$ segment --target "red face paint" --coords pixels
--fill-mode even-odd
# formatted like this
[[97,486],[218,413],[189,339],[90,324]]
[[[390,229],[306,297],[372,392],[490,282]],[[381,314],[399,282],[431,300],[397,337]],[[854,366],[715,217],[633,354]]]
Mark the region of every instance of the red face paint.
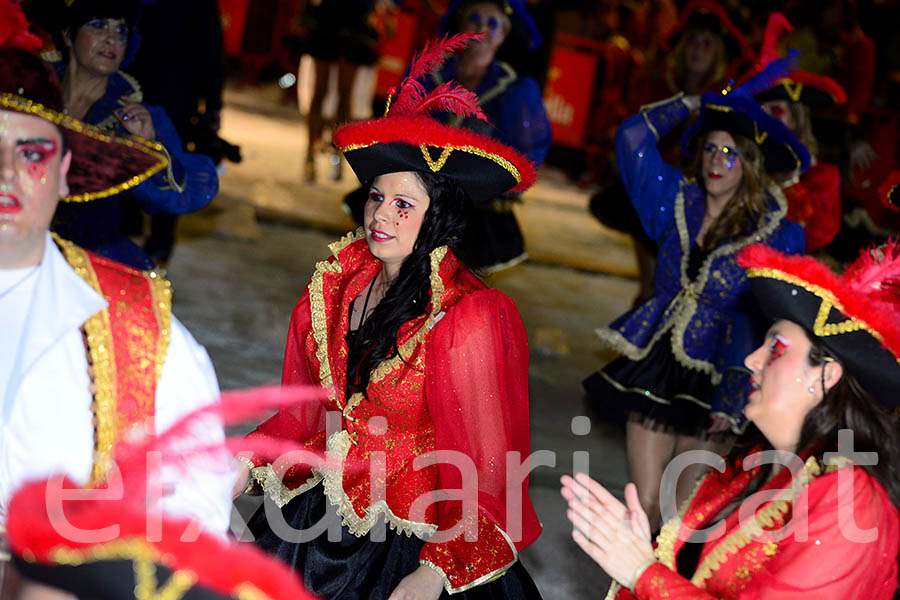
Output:
[[766,366],[770,365],[776,360],[781,357],[789,346],[780,336],[776,336],[773,341],[770,347],[770,354]]
[[23,143],[18,146],[20,155],[27,161],[28,165],[27,173],[34,180],[41,180],[41,183],[46,183],[47,177],[47,164],[58,154],[59,148],[57,142],[53,140],[43,140],[39,141],[31,141]]

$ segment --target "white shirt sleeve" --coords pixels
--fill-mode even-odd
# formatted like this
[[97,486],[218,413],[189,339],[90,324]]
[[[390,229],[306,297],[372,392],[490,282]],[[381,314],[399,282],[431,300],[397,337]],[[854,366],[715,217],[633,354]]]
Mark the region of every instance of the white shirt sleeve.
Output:
[[[212,456],[193,457],[184,465],[166,465],[161,472],[162,498],[161,507],[165,514],[193,518],[208,532],[224,535],[228,529],[232,506],[232,489],[237,476],[233,461],[219,454]],[[157,433],[162,434],[187,414],[218,400],[219,390],[213,366],[206,351],[173,315],[170,328],[171,332],[168,351],[156,392],[155,423]],[[190,438],[183,441],[184,447],[199,448],[215,444],[224,440],[224,431],[220,418],[210,415],[202,417],[190,430]]]

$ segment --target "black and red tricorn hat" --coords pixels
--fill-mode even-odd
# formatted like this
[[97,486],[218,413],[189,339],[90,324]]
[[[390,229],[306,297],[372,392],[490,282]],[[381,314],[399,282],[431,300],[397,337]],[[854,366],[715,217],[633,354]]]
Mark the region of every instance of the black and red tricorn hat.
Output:
[[[91,600],[124,600],[165,597],[193,600],[247,599],[262,600],[302,600],[314,598],[290,569],[252,544],[230,542],[222,537],[203,532],[193,542],[188,520],[163,517],[157,526],[148,527],[148,514],[133,503],[117,500],[77,500],[78,491],[87,492],[69,480],[50,480],[27,483],[11,498],[8,536],[15,568],[26,579]],[[56,502],[65,515],[55,515],[48,507],[50,499],[59,498],[64,492],[66,497]],[[108,540],[110,527],[116,527],[116,537]],[[90,542],[91,536],[104,540]],[[169,595],[156,596],[165,590]]]
[[710,31],[720,36],[724,41],[729,60],[740,58],[753,62],[756,55],[747,39],[731,19],[725,7],[714,0],[690,0],[682,10],[678,22],[663,35],[661,42],[662,47],[668,51],[672,50],[679,42],[685,32],[695,30]]
[[111,134],[73,118],[65,114],[59,82],[51,66],[35,54],[43,44],[41,39],[28,31],[29,25],[18,3],[12,0],[0,0],[0,110],[18,112],[47,120],[56,125],[63,134],[66,145],[72,152],[72,160],[67,179],[70,193],[61,200],[80,202],[111,196],[136,186],[168,165],[162,146],[155,142],[136,137],[123,137]]
[[[114,447],[114,461],[119,477],[111,477],[98,488],[81,486],[62,475],[26,482],[13,493],[8,506],[6,540],[16,569],[25,579],[90,600],[145,600],[149,598],[176,598],[186,600],[314,600],[298,576],[286,565],[250,543],[237,543],[199,528],[190,519],[161,512],[148,482],[159,481],[160,469],[182,469],[193,463],[227,478],[234,454],[243,449],[265,456],[281,456],[298,449],[298,444],[286,440],[229,438],[212,441],[196,436],[196,424],[208,429],[210,419],[222,419],[223,426],[236,425],[270,410],[324,401],[321,387],[264,388],[226,393],[218,401],[187,414],[165,431],[158,434],[136,427]],[[159,459],[148,460],[153,452]]]
[[[756,98],[760,103],[775,100],[782,100],[801,103],[814,108],[822,108],[845,103],[847,99],[845,90],[832,78],[797,69],[796,68],[780,79],[771,87],[757,94]],[[769,17],[764,35],[762,51],[760,57],[759,70],[780,57],[777,48],[778,40],[783,33],[793,31],[793,27],[783,13],[773,12]]]
[[737,261],[746,271],[753,293],[762,310],[771,318],[789,320],[803,327],[822,342],[829,352],[856,378],[871,397],[885,408],[892,409],[900,406],[900,288],[900,243],[890,240],[884,245],[868,249],[840,275],[809,256],[786,255],[762,244],[748,246],[738,254]]
[[892,211],[896,212],[900,212],[900,170],[893,170],[881,185],[878,191],[882,204]]
[[395,99],[383,117],[339,126],[334,133],[334,142],[344,155],[360,181],[365,183],[382,174],[405,171],[435,172],[454,182],[466,191],[474,203],[489,201],[505,192],[521,192],[531,186],[536,177],[533,164],[517,151],[490,138],[465,129],[444,125],[429,115],[433,111],[446,111],[465,117],[472,116],[487,121],[475,94],[455,82],[443,84],[427,95],[419,79],[440,65],[448,53],[461,49],[477,34],[458,34],[427,45],[413,61],[408,75],[401,83]]

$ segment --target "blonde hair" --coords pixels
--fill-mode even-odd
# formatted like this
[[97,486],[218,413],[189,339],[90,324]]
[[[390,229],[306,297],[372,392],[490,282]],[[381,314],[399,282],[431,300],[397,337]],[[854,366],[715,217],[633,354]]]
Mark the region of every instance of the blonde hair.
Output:
[[[665,77],[672,90],[683,90],[683,82],[685,78],[685,47],[689,39],[694,35],[705,30],[697,29],[688,29],[680,38],[676,46],[668,55],[665,60]],[[724,80],[728,71],[728,63],[725,43],[721,36],[715,33],[716,43],[716,56],[709,70],[705,75],[701,91],[716,82]]]
[[[768,209],[767,187],[769,183],[769,177],[765,169],[764,157],[760,147],[744,136],[732,134],[738,151],[743,173],[738,189],[706,234],[702,246],[704,250],[711,250],[722,244],[727,239],[746,234],[759,227],[761,219]],[[695,155],[688,172],[702,185],[701,167],[702,163],[702,147],[706,140],[706,135],[695,138]]]
[[799,102],[789,102],[790,109],[794,123],[794,133],[799,140],[808,150],[811,156],[815,156],[818,152],[818,144],[813,132],[812,127],[811,111],[808,106]]

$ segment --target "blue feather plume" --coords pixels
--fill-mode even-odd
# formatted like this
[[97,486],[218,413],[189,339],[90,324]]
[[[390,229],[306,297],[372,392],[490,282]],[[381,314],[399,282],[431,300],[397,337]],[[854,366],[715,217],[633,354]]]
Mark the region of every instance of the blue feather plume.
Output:
[[750,97],[754,97],[758,94],[772,87],[781,79],[787,76],[794,67],[795,63],[801,52],[790,47],[787,57],[773,60],[760,71],[741,84],[738,88],[734,89],[731,93],[739,93]]

